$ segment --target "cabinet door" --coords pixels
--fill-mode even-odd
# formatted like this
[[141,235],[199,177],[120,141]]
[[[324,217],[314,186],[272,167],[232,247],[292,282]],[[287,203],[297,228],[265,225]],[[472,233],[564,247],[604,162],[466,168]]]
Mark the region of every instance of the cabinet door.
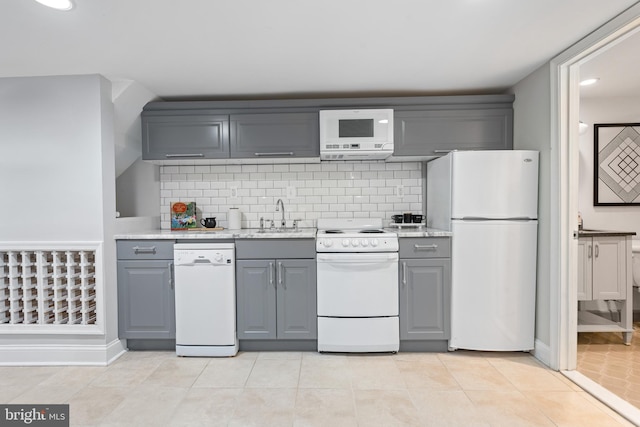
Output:
[[394,114],[394,156],[436,156],[443,155],[452,150],[468,150],[511,149],[513,145],[513,109],[499,109],[438,110],[424,110],[408,111],[396,110]]
[[165,160],[229,158],[229,123],[227,115],[210,115],[204,114],[192,115],[162,114],[158,113],[150,114],[142,113],[142,160]]
[[120,338],[143,339],[175,339],[175,295],[173,287],[172,266],[172,261],[118,261],[118,272],[119,334]]
[[593,247],[591,238],[580,238],[578,241],[578,288],[577,293],[578,297],[578,301],[592,300],[592,265]]
[[450,312],[451,264],[449,259],[400,259],[400,340],[415,340],[448,339],[450,335]]
[[236,260],[237,321],[238,339],[276,339],[276,277],[275,260]]
[[281,113],[243,114],[231,115],[231,130],[230,149],[232,158],[250,158],[271,157],[275,158],[300,157],[319,157],[319,135],[318,112],[310,113],[301,112],[299,113]]
[[605,236],[601,237],[593,237],[593,299],[612,300],[626,299],[626,242],[624,237],[612,236]]
[[317,339],[316,273],[316,265],[315,260],[276,260],[277,270],[277,326],[279,339]]

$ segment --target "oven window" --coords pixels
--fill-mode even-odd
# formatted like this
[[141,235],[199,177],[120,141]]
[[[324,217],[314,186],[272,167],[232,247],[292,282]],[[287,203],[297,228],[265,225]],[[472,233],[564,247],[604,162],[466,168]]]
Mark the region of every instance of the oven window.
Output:
[[373,119],[339,119],[339,138],[360,137],[373,137],[374,130],[374,126]]

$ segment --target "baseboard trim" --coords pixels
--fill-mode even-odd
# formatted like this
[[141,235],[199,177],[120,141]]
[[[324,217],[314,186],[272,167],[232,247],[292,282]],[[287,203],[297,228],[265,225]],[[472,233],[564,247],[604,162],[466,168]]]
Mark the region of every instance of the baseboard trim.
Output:
[[547,366],[550,366],[550,347],[546,344],[537,339],[536,339],[534,343],[534,350],[531,352],[533,356]]
[[79,365],[98,366],[106,366],[114,361],[127,351],[120,340],[117,339],[105,345],[87,345],[75,344],[71,345],[59,344],[44,345],[40,344],[14,345],[0,345],[0,366],[47,366],[68,365],[81,366]]

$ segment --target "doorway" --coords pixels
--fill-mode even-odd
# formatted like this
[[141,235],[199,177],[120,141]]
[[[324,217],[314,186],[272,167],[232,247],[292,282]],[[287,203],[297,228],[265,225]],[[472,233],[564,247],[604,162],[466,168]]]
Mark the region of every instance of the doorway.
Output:
[[569,49],[551,62],[552,118],[552,150],[557,149],[555,161],[557,166],[557,204],[553,213],[559,241],[556,247],[558,254],[556,265],[558,285],[551,298],[551,311],[557,310],[560,316],[551,319],[552,346],[557,345],[557,351],[552,351],[552,362],[569,378],[634,422],[640,423],[640,411],[576,371],[577,351],[577,302],[578,247],[572,231],[577,230],[578,197],[579,149],[580,91],[579,86],[581,66],[625,40],[640,30],[640,7],[635,6]]

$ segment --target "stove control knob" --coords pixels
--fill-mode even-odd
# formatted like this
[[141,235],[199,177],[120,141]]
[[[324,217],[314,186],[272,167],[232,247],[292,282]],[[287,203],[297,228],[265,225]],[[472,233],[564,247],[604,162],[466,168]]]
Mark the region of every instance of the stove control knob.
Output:
[[214,257],[215,261],[218,262],[222,262],[223,259],[223,255],[220,253],[216,253]]
[[359,246],[360,242],[359,240],[355,239],[353,239],[352,242],[352,246],[356,247]]
[[363,239],[361,243],[361,244],[363,247],[367,247],[369,245],[369,241],[367,239]]
[[327,247],[331,247],[333,245],[333,241],[330,239],[324,239],[322,242],[323,245]]
[[349,239],[344,239],[342,242],[343,247],[345,247],[349,246],[350,242]]
[[378,239],[375,239],[375,238],[371,240],[371,246],[373,247],[377,247],[379,242],[378,243]]

